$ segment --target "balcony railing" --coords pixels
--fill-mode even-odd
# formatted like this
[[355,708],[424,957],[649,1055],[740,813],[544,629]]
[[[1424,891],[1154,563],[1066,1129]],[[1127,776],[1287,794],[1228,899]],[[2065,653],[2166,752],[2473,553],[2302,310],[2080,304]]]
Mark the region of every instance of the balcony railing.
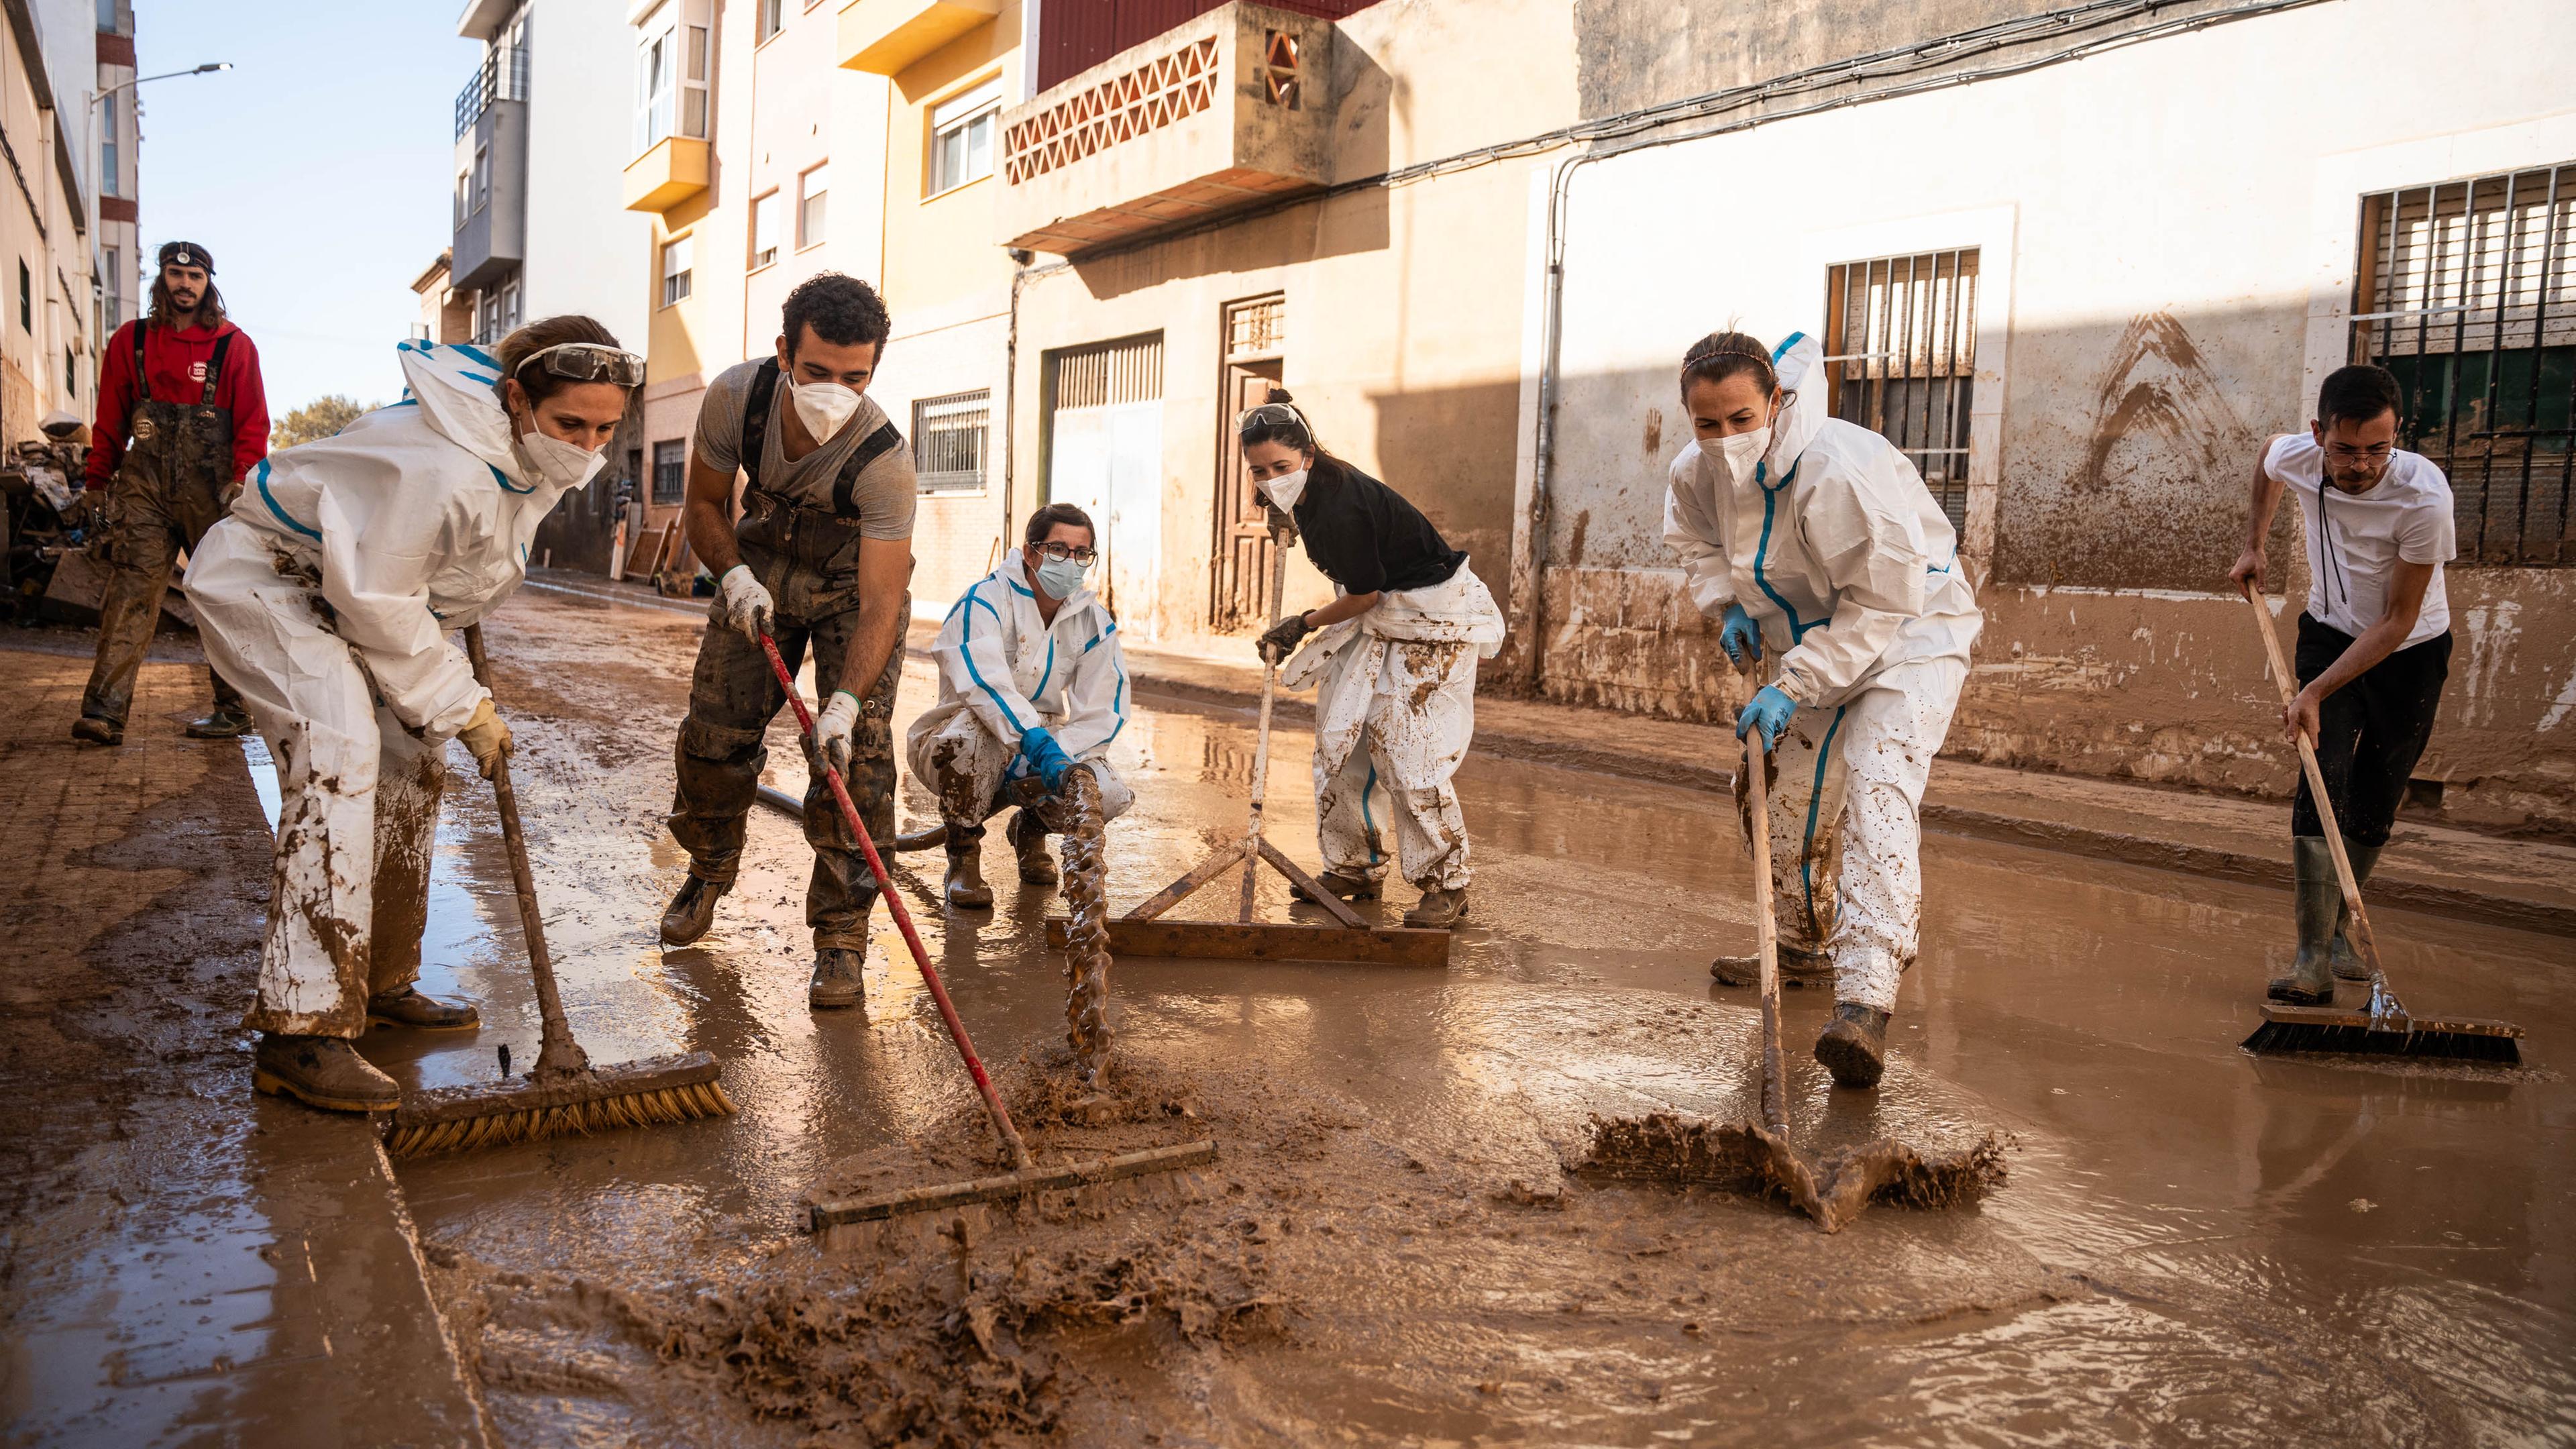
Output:
[[487,52],[476,72],[456,97],[454,105],[454,138],[461,139],[469,132],[488,107],[499,101],[526,101],[529,89],[527,51],[522,47],[506,47]]

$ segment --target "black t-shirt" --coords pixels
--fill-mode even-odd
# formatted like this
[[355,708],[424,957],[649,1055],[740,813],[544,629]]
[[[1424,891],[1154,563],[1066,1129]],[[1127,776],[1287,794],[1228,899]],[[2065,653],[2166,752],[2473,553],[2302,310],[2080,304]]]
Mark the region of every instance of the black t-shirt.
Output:
[[1293,514],[1310,561],[1328,578],[1350,594],[1420,589],[1448,581],[1468,556],[1449,547],[1423,514],[1386,484],[1337,461],[1318,458]]

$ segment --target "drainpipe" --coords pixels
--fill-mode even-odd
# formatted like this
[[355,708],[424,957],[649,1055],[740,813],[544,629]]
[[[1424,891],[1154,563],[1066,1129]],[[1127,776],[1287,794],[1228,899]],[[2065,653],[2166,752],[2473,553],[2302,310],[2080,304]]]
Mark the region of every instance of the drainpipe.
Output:
[[1551,510],[1550,492],[1561,347],[1564,277],[1564,221],[1571,179],[1577,169],[1595,159],[1598,153],[1583,153],[1559,163],[1550,190],[1545,249],[1545,299],[1542,311],[1543,342],[1536,410],[1532,486],[1523,545],[1514,561],[1511,585],[1514,618],[1509,627],[1510,634],[1525,641],[1518,652],[1512,680],[1521,694],[1535,694],[1542,673],[1546,625],[1543,588]]
[[1007,253],[1013,265],[1006,337],[1005,383],[1000,427],[1002,447],[1002,516],[999,536],[1006,542],[1014,536],[1017,349],[1021,292],[1034,253],[1026,249],[1012,247]]

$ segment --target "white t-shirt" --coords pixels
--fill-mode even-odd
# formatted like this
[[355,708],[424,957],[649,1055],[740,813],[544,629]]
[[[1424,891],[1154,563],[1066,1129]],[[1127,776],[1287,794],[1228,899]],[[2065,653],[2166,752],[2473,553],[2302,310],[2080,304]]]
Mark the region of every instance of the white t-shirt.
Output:
[[2264,458],[2265,472],[2297,495],[2302,509],[2311,576],[2307,613],[2344,634],[2358,636],[2382,617],[2396,560],[2434,566],[2414,627],[2399,647],[2406,647],[2446,633],[2449,620],[2442,565],[2456,555],[2452,494],[2441,469],[2421,455],[2395,450],[2379,482],[2362,494],[2347,493],[2322,483],[2323,450],[2308,433],[2277,437]]

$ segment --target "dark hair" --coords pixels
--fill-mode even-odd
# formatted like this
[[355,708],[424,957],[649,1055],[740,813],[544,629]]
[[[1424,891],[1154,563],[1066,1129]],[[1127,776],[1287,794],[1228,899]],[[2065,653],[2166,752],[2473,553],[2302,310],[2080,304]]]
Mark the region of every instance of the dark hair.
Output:
[[[576,381],[559,375],[544,366],[527,367],[529,360],[541,350],[566,343],[588,343],[622,350],[620,342],[601,323],[584,315],[564,314],[528,323],[507,334],[495,349],[504,380],[516,378],[534,406]],[[503,391],[497,382],[496,393]]]
[[1734,376],[1747,375],[1755,378],[1767,398],[1778,389],[1778,379],[1769,348],[1751,334],[1728,330],[1710,333],[1687,350],[1681,367],[1679,384],[1684,400],[1694,382],[1721,383]]
[[1096,543],[1097,532],[1088,514],[1078,506],[1065,502],[1054,502],[1040,507],[1030,517],[1025,529],[1025,543],[1032,546],[1042,543],[1057,525],[1077,526],[1092,533]]
[[[1276,421],[1247,421],[1239,430],[1238,443],[1240,448],[1248,448],[1260,443],[1275,442],[1296,451],[1312,453],[1317,461],[1337,464],[1341,461],[1328,451],[1315,436],[1310,423],[1300,408],[1295,419]],[[1263,405],[1278,404],[1294,405],[1293,397],[1286,389],[1271,385],[1267,391]]]
[[195,314],[194,322],[210,330],[218,328],[227,320],[227,314],[220,293],[213,280],[210,258],[202,247],[187,242],[172,242],[162,245],[149,294],[150,304],[145,320],[148,325],[174,326],[176,309],[167,287],[165,273],[167,265],[182,254],[194,259],[183,264],[201,266],[209,275]]
[[2317,404],[2319,422],[2329,428],[2338,421],[2361,423],[2372,421],[2384,414],[2402,415],[2402,391],[2396,378],[2387,368],[2365,364],[2344,366],[2329,374],[2320,385]]
[[876,291],[864,281],[835,271],[815,274],[791,290],[783,305],[782,325],[789,357],[793,357],[808,326],[819,340],[834,347],[878,343],[880,353],[891,332],[890,314]]

